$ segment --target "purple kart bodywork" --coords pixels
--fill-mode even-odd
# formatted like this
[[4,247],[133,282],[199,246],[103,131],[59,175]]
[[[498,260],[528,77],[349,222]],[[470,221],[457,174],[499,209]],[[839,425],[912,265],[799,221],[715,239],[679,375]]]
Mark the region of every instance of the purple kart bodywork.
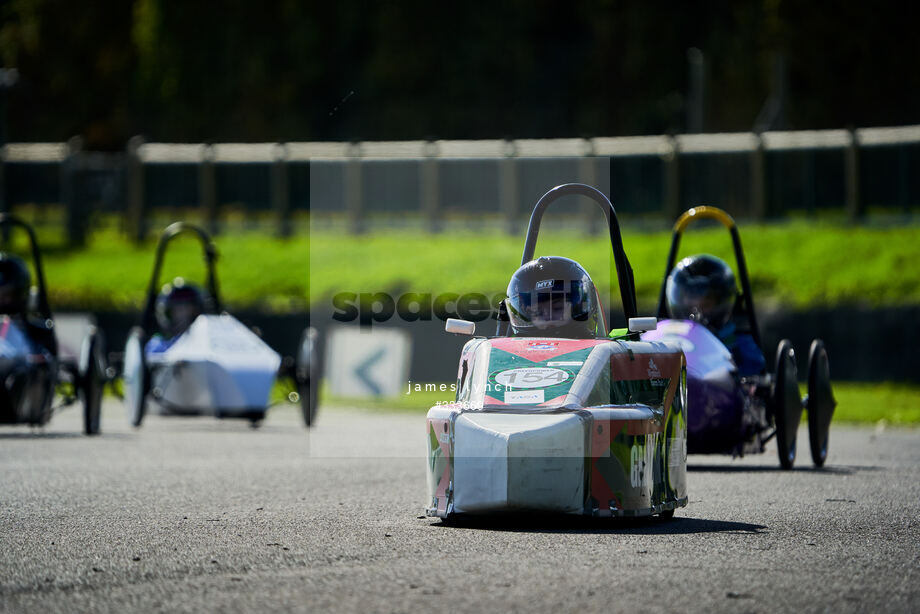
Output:
[[688,453],[737,453],[741,444],[750,438],[750,420],[746,419],[746,411],[749,407],[750,399],[740,381],[730,352],[722,342],[704,326],[692,321],[676,320],[664,320],[659,322],[656,330],[643,333],[641,339],[648,341],[667,341],[679,344],[685,354],[687,367],[688,407]]

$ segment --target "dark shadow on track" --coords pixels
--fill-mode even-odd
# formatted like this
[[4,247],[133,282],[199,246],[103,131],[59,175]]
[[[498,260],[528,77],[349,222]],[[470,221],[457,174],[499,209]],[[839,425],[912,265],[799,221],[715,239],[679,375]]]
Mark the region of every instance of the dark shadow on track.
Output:
[[8,439],[13,440],[17,439],[21,440],[28,439],[78,439],[83,438],[89,440],[122,439],[130,438],[134,435],[127,433],[102,433],[92,436],[88,436],[79,432],[44,432],[37,430],[35,431],[26,431],[0,432],[0,440]]
[[677,516],[668,520],[655,517],[631,518],[603,518],[557,515],[526,515],[469,516],[459,516],[430,526],[442,528],[467,529],[528,533],[569,534],[682,535],[714,533],[721,533],[745,535],[754,535],[766,532],[767,526],[747,523],[693,518]]
[[[222,433],[245,432],[249,431],[263,433],[290,433],[293,425],[260,422],[254,427],[248,419],[242,418],[219,418],[208,415],[153,415],[145,419],[143,425],[135,430],[142,431],[147,428],[161,432],[190,433]],[[308,432],[301,421],[296,424],[302,432]]]
[[[701,473],[781,473],[788,472],[777,465],[757,465],[735,464],[707,465],[687,465],[688,472]],[[794,467],[789,471],[793,472],[835,475],[850,475],[862,471],[885,471],[884,467],[875,466],[841,465],[819,467],[809,466]]]

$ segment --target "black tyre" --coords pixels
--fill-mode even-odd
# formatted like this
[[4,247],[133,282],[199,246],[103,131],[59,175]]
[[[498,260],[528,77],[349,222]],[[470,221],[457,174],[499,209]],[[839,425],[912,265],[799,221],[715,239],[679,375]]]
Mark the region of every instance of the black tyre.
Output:
[[101,332],[93,326],[82,343],[78,369],[78,392],[82,403],[85,435],[94,435],[100,433],[100,426],[101,406],[106,378],[106,374],[104,339]]
[[833,396],[830,380],[828,356],[823,341],[815,338],[810,347],[808,363],[808,394],[807,401],[809,440],[812,459],[815,466],[822,467],[827,457],[829,438],[829,429],[836,402]]
[[659,515],[660,519],[664,520],[668,520],[673,519],[675,512],[674,508],[669,510],[666,510],[661,512]]
[[794,350],[789,340],[783,340],[778,344],[775,367],[775,377],[771,402],[776,428],[776,442],[780,464],[783,469],[791,469],[794,463],[796,455],[796,438],[803,408],[798,389],[796,360]]
[[144,349],[146,338],[144,331],[138,327],[131,329],[125,348],[123,373],[124,395],[124,404],[127,419],[132,426],[139,427],[143,420],[146,408],[146,396],[149,386],[149,375],[144,354]]
[[309,328],[304,331],[295,366],[295,377],[304,423],[308,428],[314,424],[319,407],[318,396],[320,381],[318,363],[319,359],[318,352],[317,333],[315,329]]

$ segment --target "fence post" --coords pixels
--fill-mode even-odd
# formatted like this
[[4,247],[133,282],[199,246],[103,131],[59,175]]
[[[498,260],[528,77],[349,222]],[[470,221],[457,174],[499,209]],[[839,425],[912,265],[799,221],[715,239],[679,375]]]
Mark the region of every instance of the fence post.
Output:
[[424,144],[424,157],[420,162],[420,181],[419,190],[421,201],[421,207],[429,233],[437,233],[441,231],[439,187],[439,174],[438,147],[436,141],[430,140]]
[[504,156],[499,162],[500,166],[499,173],[499,191],[500,209],[505,218],[507,232],[513,235],[517,233],[518,184],[517,167],[517,149],[513,140],[504,140]]
[[86,209],[81,187],[82,155],[83,139],[79,136],[74,136],[67,141],[67,154],[61,165],[61,201],[65,208],[65,229],[68,247],[78,247],[85,244],[86,234],[86,219],[89,213]]
[[146,236],[147,229],[145,205],[145,182],[144,167],[140,152],[144,140],[142,136],[136,135],[129,140],[127,146],[127,209],[128,233],[132,240],[137,243],[143,242]]
[[845,179],[846,207],[850,218],[854,220],[861,219],[864,215],[864,204],[861,197],[859,142],[858,135],[855,129],[849,128],[849,143],[845,151]]
[[203,144],[202,146],[198,177],[199,205],[207,231],[213,235],[217,234],[217,192],[216,171],[214,161],[214,147],[210,144]]
[[365,230],[363,191],[363,172],[361,156],[362,148],[360,142],[352,142],[348,148],[348,155],[344,175],[344,191],[345,207],[350,219],[350,233],[355,234],[362,234]]
[[753,218],[759,221],[763,221],[767,215],[766,172],[766,165],[764,141],[761,133],[754,133],[755,145],[750,154],[751,200],[751,211]]
[[668,143],[661,155],[663,163],[663,190],[665,205],[665,212],[669,220],[676,219],[681,212],[680,189],[679,146],[677,140],[674,135],[668,135]]
[[290,207],[290,187],[288,179],[288,169],[287,165],[288,149],[286,143],[276,143],[273,147],[273,161],[271,169],[271,195],[272,205],[277,217],[277,235],[281,238],[289,238],[292,233],[292,225]]

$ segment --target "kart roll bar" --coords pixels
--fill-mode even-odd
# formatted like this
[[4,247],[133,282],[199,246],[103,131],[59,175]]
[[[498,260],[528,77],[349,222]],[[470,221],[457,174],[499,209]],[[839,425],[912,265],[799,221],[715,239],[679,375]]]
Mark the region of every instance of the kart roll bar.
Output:
[[0,228],[19,228],[25,231],[29,239],[31,254],[36,275],[37,289],[37,301],[36,310],[42,321],[40,326],[44,328],[42,343],[55,357],[58,353],[57,340],[51,323],[52,315],[47,296],[47,289],[42,265],[40,249],[34,232],[31,226],[16,216],[6,213],[0,213]]
[[[534,207],[529,223],[521,265],[533,260],[542,217],[549,204],[566,195],[581,195],[592,199],[602,210],[607,220],[622,305],[626,321],[637,316],[637,311],[633,273],[623,247],[618,219],[613,205],[605,195],[594,187],[577,183],[569,183],[554,187],[542,196]],[[613,292],[611,287],[608,307],[612,308],[613,300]]]
[[223,310],[218,292],[218,287],[215,269],[215,264],[217,257],[217,251],[208,233],[203,229],[193,224],[185,222],[175,222],[167,227],[161,235],[158,243],[153,272],[147,292],[147,297],[142,319],[142,328],[149,333],[155,328],[155,308],[159,287],[159,278],[166,249],[170,241],[181,234],[192,234],[198,238],[203,248],[205,265],[207,269],[207,288],[209,295],[206,305],[207,310],[214,313],[219,313]]
[[31,254],[36,272],[36,277],[38,292],[38,302],[37,309],[42,318],[50,320],[52,316],[47,297],[46,285],[42,266],[40,250],[33,229],[26,223],[16,216],[4,213],[0,213],[0,227],[18,227],[24,230],[29,237]]
[[713,206],[698,206],[688,210],[679,217],[673,228],[673,236],[663,280],[659,296],[657,317],[662,318],[668,318],[666,299],[666,287],[668,277],[675,266],[681,238],[684,231],[692,222],[702,219],[712,219],[717,221],[730,231],[731,235],[738,273],[742,291],[740,298],[740,305],[748,319],[751,335],[759,347],[763,348],[755,315],[751,289],[739,232],[735,221],[728,213],[721,209]]

